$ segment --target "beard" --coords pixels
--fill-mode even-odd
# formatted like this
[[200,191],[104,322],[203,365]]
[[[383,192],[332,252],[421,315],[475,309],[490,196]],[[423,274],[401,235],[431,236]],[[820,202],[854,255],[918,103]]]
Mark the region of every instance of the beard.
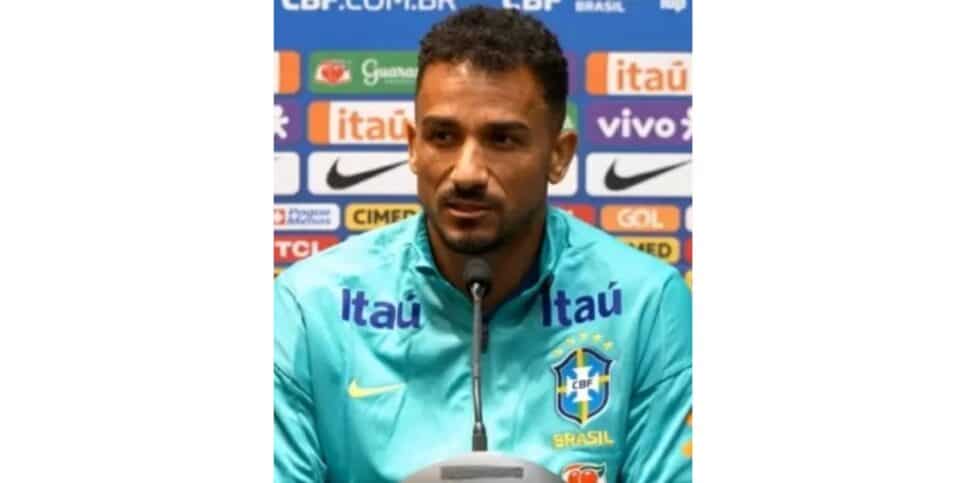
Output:
[[435,209],[426,211],[427,219],[446,247],[450,250],[461,255],[474,256],[495,252],[515,239],[534,223],[543,205],[538,205],[516,216],[501,216],[502,212],[494,210],[489,216],[496,218],[495,227],[491,228],[492,224],[475,225],[471,223],[461,224],[457,221],[445,227],[441,222],[439,212]]

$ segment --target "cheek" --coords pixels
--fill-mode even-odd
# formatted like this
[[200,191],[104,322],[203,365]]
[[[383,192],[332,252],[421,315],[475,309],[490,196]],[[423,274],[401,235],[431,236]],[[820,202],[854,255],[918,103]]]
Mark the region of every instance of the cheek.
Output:
[[416,172],[418,191],[420,197],[428,196],[433,194],[441,182],[445,172],[445,165],[429,153],[421,153],[416,168]]
[[508,197],[520,200],[526,200],[539,199],[543,197],[543,191],[546,187],[547,181],[547,173],[543,163],[538,160],[531,159],[524,161],[520,161],[516,163],[508,163],[504,165],[495,174],[498,181],[495,188]]

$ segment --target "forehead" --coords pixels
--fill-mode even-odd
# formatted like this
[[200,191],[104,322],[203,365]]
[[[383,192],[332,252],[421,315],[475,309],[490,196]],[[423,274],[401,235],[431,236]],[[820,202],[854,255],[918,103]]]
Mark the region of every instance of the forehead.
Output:
[[474,67],[467,63],[434,63],[426,66],[416,100],[416,119],[428,116],[450,117],[462,122],[481,122],[513,119],[533,122],[544,119],[548,109],[543,97],[542,89],[534,75],[524,66],[502,72],[488,72]]

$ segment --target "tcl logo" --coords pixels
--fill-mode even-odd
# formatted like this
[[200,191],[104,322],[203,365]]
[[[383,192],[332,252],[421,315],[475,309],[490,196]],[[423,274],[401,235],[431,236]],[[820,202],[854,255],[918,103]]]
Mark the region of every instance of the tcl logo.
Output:
[[509,9],[516,9],[526,11],[550,11],[555,4],[559,4],[561,0],[503,0],[503,7]]
[[308,236],[286,235],[276,235],[274,242],[274,259],[276,264],[286,264],[295,262],[319,252],[339,242],[338,238],[330,235]]

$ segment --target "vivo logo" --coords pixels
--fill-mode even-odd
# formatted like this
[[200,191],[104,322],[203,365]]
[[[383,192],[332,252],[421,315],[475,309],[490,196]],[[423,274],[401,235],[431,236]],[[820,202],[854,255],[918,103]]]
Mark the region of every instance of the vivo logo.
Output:
[[588,114],[585,118],[585,132],[589,133],[592,142],[601,144],[622,145],[640,147],[644,146],[667,147],[689,147],[691,142],[690,99],[673,100],[652,100],[621,102],[606,102],[592,103],[587,110]]

